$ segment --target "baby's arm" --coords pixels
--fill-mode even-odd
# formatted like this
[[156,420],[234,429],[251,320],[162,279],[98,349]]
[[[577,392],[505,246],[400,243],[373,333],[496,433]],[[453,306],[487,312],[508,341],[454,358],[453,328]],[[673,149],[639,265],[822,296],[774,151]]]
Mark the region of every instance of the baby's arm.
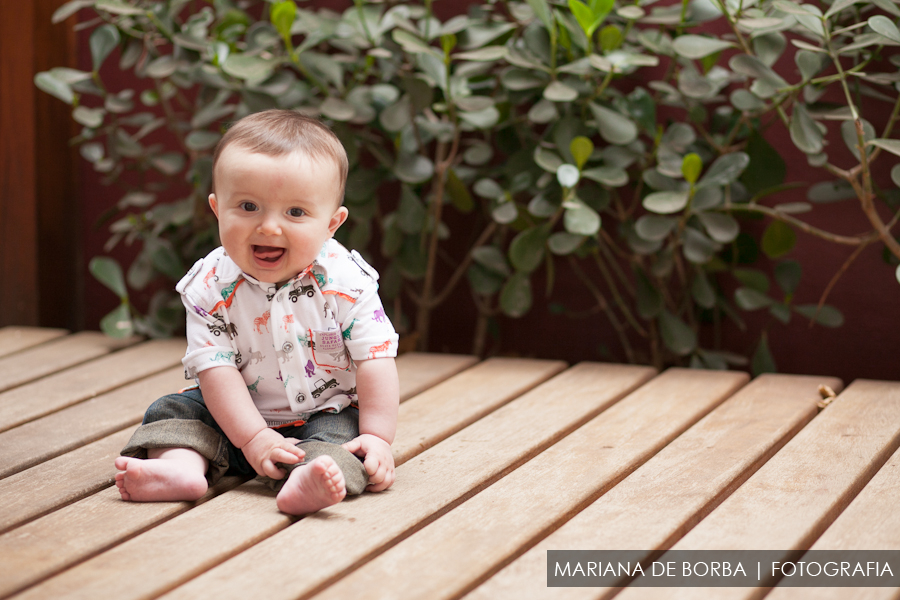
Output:
[[359,426],[360,436],[343,445],[348,450],[365,458],[364,465],[369,476],[369,491],[380,491],[388,488],[394,482],[394,463],[390,447],[395,435],[399,402],[399,382],[394,358],[379,358],[357,362],[357,388],[359,408]]
[[[282,479],[286,473],[275,465],[276,461],[290,465],[299,462],[305,454],[291,442],[292,438],[285,438],[277,432],[267,427],[265,421],[256,408],[239,371],[233,367],[223,366],[201,371],[198,375],[204,400],[213,417],[231,442],[242,451],[250,464],[258,474],[275,479]],[[299,440],[293,439],[294,444]]]

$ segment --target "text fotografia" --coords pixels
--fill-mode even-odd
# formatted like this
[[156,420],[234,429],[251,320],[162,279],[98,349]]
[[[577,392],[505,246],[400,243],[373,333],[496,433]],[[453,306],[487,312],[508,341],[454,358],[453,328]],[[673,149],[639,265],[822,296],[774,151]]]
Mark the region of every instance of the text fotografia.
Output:
[[666,552],[627,550],[623,551],[549,550],[547,554],[547,583],[548,587],[786,587],[900,587],[900,551],[836,551],[829,550],[803,551],[715,551],[673,550]]

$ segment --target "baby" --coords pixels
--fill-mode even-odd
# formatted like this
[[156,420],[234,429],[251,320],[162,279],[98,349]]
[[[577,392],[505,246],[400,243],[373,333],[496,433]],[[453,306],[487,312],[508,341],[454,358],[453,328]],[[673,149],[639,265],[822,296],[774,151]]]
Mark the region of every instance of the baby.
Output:
[[385,315],[377,293],[377,273],[354,251],[348,251],[331,237],[349,216],[342,202],[348,167],[346,152],[335,135],[321,123],[292,111],[270,110],[243,118],[223,135],[213,158],[213,191],[208,201],[217,218],[222,246],[197,262],[176,287],[186,307],[188,349],[183,361],[186,376],[200,385],[156,400],[116,462],[116,483],[123,499],[134,501],[197,500],[224,474],[258,475],[277,492],[277,507],[293,515],[310,513],[338,502],[347,494],[386,490],[395,480],[391,450],[400,396],[395,360],[398,337]]

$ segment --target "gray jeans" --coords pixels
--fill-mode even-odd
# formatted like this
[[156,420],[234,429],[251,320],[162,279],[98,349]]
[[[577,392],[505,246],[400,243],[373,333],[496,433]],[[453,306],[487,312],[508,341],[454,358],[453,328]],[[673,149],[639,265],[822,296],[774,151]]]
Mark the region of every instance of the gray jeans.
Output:
[[[232,444],[213,418],[205,404],[199,389],[190,389],[181,393],[164,396],[152,404],[146,412],[142,423],[122,451],[120,455],[147,459],[147,450],[173,447],[194,449],[210,462],[206,476],[210,486],[226,475],[250,476],[256,473],[241,451]],[[280,468],[290,471],[322,455],[331,456],[342,471],[348,495],[361,494],[369,481],[361,459],[343,448],[342,444],[358,436],[358,408],[349,407],[338,413],[317,412],[305,424],[277,429],[282,435],[302,440],[296,445],[307,453],[302,461],[294,465],[278,464]],[[287,479],[273,480],[267,477],[257,477],[277,492]]]

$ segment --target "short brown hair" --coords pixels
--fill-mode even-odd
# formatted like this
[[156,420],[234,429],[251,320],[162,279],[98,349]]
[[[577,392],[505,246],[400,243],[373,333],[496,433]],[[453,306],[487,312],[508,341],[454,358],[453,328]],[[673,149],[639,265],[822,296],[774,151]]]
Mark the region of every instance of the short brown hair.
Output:
[[213,191],[214,191],[215,169],[221,153],[230,145],[235,145],[252,152],[273,156],[281,156],[295,152],[301,152],[314,160],[333,161],[338,169],[339,179],[338,204],[342,203],[349,167],[346,151],[337,137],[326,125],[315,119],[292,110],[270,109],[243,117],[230,127],[219,142],[213,156]]

